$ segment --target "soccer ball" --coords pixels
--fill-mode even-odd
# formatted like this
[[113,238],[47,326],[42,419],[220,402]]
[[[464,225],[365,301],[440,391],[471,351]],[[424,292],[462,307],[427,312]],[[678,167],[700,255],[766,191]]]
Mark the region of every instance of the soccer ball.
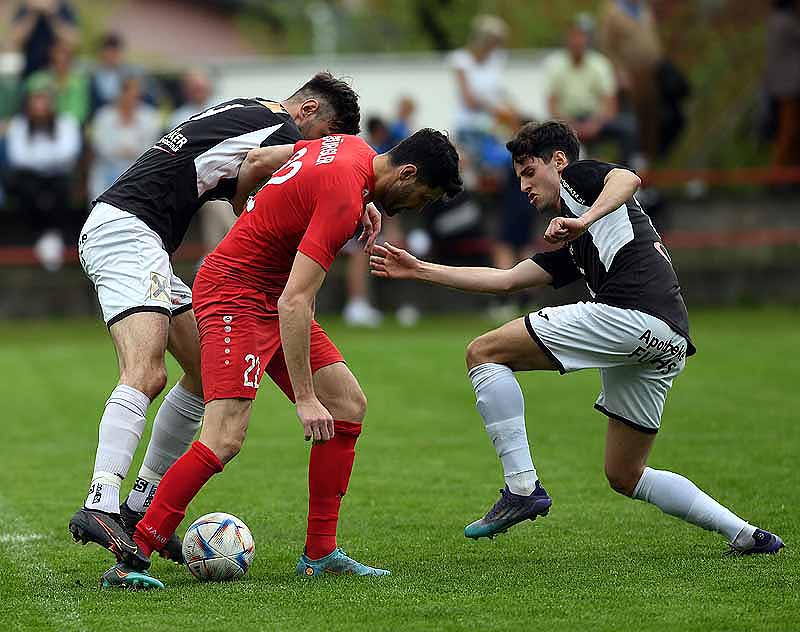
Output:
[[254,543],[250,530],[239,518],[226,513],[214,512],[198,518],[187,530],[183,543],[183,555],[190,571],[198,580],[217,581],[234,580],[243,576],[251,565],[255,551]]

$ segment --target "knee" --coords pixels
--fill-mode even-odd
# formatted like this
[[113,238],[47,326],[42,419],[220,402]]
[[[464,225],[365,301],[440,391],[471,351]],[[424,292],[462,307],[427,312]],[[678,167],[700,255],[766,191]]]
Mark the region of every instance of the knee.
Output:
[[611,468],[606,465],[605,474],[611,488],[616,492],[625,496],[632,497],[635,489],[642,475],[643,469]]
[[[366,416],[367,406],[367,400],[365,395],[361,389],[358,388],[351,391],[337,402],[333,408],[336,412],[334,418],[343,421],[362,422]],[[331,410],[332,414],[335,411]]]
[[492,351],[492,345],[491,338],[485,334],[471,341],[467,347],[466,352],[466,361],[468,369],[471,369],[478,365],[494,361]]
[[167,381],[167,371],[163,360],[147,363],[143,363],[126,370],[121,373],[121,382],[135,388],[145,394],[151,400],[155,399],[165,388]]

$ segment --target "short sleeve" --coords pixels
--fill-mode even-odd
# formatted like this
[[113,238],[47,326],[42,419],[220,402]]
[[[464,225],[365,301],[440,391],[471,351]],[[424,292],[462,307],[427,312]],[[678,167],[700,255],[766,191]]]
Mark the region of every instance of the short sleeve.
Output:
[[562,173],[561,178],[583,199],[578,201],[590,207],[596,200],[604,186],[606,177],[613,169],[627,169],[620,165],[592,160],[581,160],[567,166]]
[[542,252],[536,254],[530,259],[535,263],[549,273],[553,279],[552,285],[556,290],[584,277],[578,268],[571,255],[568,246],[564,246],[555,250]]
[[560,76],[559,67],[559,59],[557,53],[552,53],[546,60],[544,64],[544,76],[545,90],[546,94],[551,95],[555,93],[558,87],[558,80]]
[[330,186],[320,187],[312,218],[298,247],[298,251],[314,260],[327,271],[330,267],[337,254],[347,241],[354,236],[363,212],[362,187],[352,180],[345,182],[332,182]]
[[597,70],[599,86],[602,94],[606,96],[615,94],[617,89],[615,76],[613,68],[610,62],[605,56],[598,54],[597,57]]
[[[282,124],[280,128],[275,131],[262,141],[261,147],[273,146],[289,144],[294,144],[302,138],[297,127],[293,122],[287,121]],[[296,147],[294,151],[298,151]]]
[[457,70],[468,71],[470,67],[469,53],[462,49],[460,49],[453,52],[450,56],[449,61],[452,68]]

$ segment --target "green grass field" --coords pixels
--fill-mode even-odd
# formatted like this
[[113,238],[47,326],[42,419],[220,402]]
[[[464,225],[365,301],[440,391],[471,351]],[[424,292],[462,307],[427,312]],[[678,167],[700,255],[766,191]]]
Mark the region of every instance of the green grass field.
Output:
[[[96,580],[112,561],[105,550],[73,544],[65,526],[85,494],[93,460],[99,414],[116,378],[112,347],[102,324],[88,321],[0,324],[0,399],[5,405],[0,476],[0,630],[212,630],[225,625],[232,630],[654,630],[799,630],[800,624],[799,506],[800,406],[800,334],[797,311],[772,310],[696,312],[692,329],[699,351],[673,390],[650,465],[683,473],[742,516],[782,535],[788,547],[776,558],[724,558],[725,540],[663,515],[655,508],[614,495],[603,478],[602,461],[605,420],[591,408],[600,384],[597,373],[521,375],[535,464],[555,503],[549,517],[520,525],[495,541],[470,542],[462,536],[463,526],[491,506],[502,483],[502,473],[477,413],[462,359],[465,343],[491,325],[476,319],[431,320],[410,331],[389,325],[377,331],[346,330],[336,321],[327,324],[370,398],[370,408],[340,526],[340,543],[358,559],[392,569],[393,576],[384,580],[333,578],[311,583],[292,574],[305,537],[307,448],[292,408],[272,385],[262,388],[243,453],[203,490],[189,510],[187,521],[218,509],[239,515],[252,529],[256,543],[256,561],[242,582],[201,585],[184,569],[156,559],[152,571],[168,585],[164,592],[138,593],[99,591]],[[170,384],[179,376],[172,363]],[[131,471],[136,473],[145,442]]]

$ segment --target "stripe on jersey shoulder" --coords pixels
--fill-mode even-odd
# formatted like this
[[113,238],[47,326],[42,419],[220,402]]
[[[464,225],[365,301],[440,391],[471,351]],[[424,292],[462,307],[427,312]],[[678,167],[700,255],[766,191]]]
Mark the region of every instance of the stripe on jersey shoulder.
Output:
[[[634,239],[634,231],[629,217],[627,204],[623,203],[620,207],[590,226],[588,231],[597,250],[599,257],[607,272],[611,267],[614,259],[619,250]],[[588,211],[590,207],[578,201],[562,180],[561,189],[561,197],[569,209],[576,217],[580,217]]]
[[227,138],[198,156],[194,161],[196,172],[198,197],[217,186],[222,178],[235,178],[248,151],[260,147],[265,140],[283,125],[282,121],[281,123],[249,132],[235,137]]

